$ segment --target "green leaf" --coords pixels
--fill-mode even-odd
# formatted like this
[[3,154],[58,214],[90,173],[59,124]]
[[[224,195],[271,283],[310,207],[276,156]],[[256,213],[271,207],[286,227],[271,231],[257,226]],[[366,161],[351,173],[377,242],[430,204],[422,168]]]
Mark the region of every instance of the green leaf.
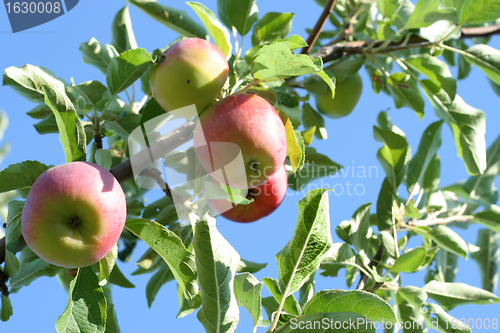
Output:
[[214,13],[201,3],[195,2],[186,2],[195,12],[198,16],[202,22],[217,46],[222,52],[228,60],[230,58],[232,49],[232,45],[230,41],[230,37],[229,33],[225,27],[218,21]]
[[35,66],[28,64],[19,68],[15,67],[10,67],[5,70],[3,76],[3,86],[9,86],[20,95],[31,101],[44,104],[45,100],[43,89],[44,86],[49,86],[59,91],[64,91],[64,83],[57,79],[51,71],[42,67]]
[[429,266],[427,274],[425,278],[425,282],[430,282],[431,280],[435,280],[441,282],[454,282],[456,275],[458,271],[458,262],[459,256],[454,253],[447,251],[441,248],[434,256],[434,261],[435,267],[433,268]]
[[129,10],[128,6],[124,6],[115,16],[112,25],[112,44],[116,49],[118,53],[137,48],[137,44],[132,27],[132,23],[130,17]]
[[302,169],[298,170],[294,173],[290,173],[288,176],[288,187],[293,190],[300,191],[310,182],[316,179],[327,177],[331,177],[342,169],[342,166],[332,161],[328,157],[317,152],[315,148],[309,147],[305,147],[305,157]]
[[459,305],[472,304],[485,304],[500,303],[500,298],[494,294],[488,291],[462,283],[452,283],[433,281],[431,281],[422,288],[428,295],[428,296],[436,301],[446,310],[450,310]]
[[10,299],[8,296],[4,296],[3,294],[0,295],[1,299],[0,318],[0,320],[4,322],[9,320],[8,319],[13,315],[13,311]]
[[45,96],[45,102],[51,109],[55,116],[59,132],[59,139],[62,144],[67,164],[74,161],[86,161],[86,137],[82,122],[80,120],[77,115],[73,105],[65,93],[53,88],[52,86],[44,86],[43,89]]
[[280,289],[285,297],[297,291],[319,267],[322,257],[332,245],[332,240],[330,230],[329,203],[328,198],[328,189],[316,189],[308,192],[306,196],[298,202],[299,214],[293,237],[281,251],[276,256],[278,264],[279,283]]
[[395,205],[394,194],[394,189],[389,180],[387,176],[382,183],[377,200],[376,207],[377,225],[380,230],[385,230],[391,228],[394,224],[393,213],[393,209]]
[[431,193],[438,190],[440,181],[441,165],[439,155],[436,154],[431,160],[424,175],[423,184],[423,190],[428,193]]
[[180,306],[180,308],[176,318],[181,318],[190,314],[197,310],[197,309],[201,307],[202,303],[202,299],[201,295],[198,295],[194,300],[194,302],[188,302],[183,295],[182,292],[181,288],[178,287],[178,295]]
[[102,286],[106,284],[108,276],[110,275],[115,265],[115,264],[117,257],[118,251],[118,247],[116,243],[113,247],[104,258],[99,261],[99,285]]
[[406,106],[414,110],[421,120],[423,118],[424,110],[424,101],[419,92],[416,81],[409,75],[399,72],[397,73],[391,74],[387,81],[389,88],[394,99],[394,103],[397,109]]
[[98,149],[95,153],[95,160],[97,164],[103,167],[108,170],[111,169],[112,163],[112,159],[109,151],[101,148],[102,149]]
[[322,70],[318,72],[314,72],[314,74],[318,76],[327,84],[330,89],[331,95],[333,99],[335,96],[336,78],[330,71],[326,71]]
[[385,145],[377,152],[377,158],[381,164],[387,176],[387,178],[392,187],[392,191],[396,194],[398,188],[402,181],[411,157],[411,150],[404,136],[388,130],[381,129],[375,126],[373,127],[374,137],[377,140]]
[[452,101],[455,97],[456,93],[456,81],[453,77],[447,65],[436,57],[434,57],[428,54],[421,54],[417,55],[413,55],[404,59],[404,62],[413,69],[424,75],[433,83],[444,90]]
[[484,23],[496,20],[500,17],[500,1],[496,0],[484,0],[480,1],[470,0],[464,0],[464,1],[459,14],[459,24],[462,25],[465,23]]
[[109,285],[106,286],[102,288],[106,299],[107,308],[106,306],[106,322],[105,333],[121,333],[120,329],[118,325],[118,320],[116,314],[116,313],[112,299],[111,289]]
[[132,113],[120,118],[115,121],[109,121],[105,124],[105,128],[113,133],[126,139],[131,134],[133,130],[140,126],[142,116],[140,114],[136,114]]
[[281,39],[279,39],[271,43],[284,43],[291,51],[295,50],[299,48],[306,47],[307,45],[303,38],[298,35],[291,35],[291,36]]
[[146,286],[146,296],[148,303],[148,307],[151,307],[153,302],[161,287],[166,283],[171,281],[175,279],[168,265],[164,262],[162,262],[159,269],[152,275]]
[[[436,304],[426,302],[424,305],[428,310],[426,313],[428,319],[427,320],[428,325],[436,329],[436,328],[441,332],[451,333],[464,332],[472,332],[470,328],[466,325],[461,322],[456,318],[450,315],[440,306]],[[431,317],[431,314],[436,315]]]
[[434,227],[431,231],[427,233],[428,237],[430,238],[439,245],[448,251],[456,254],[461,256],[465,259],[468,252],[468,246],[466,242],[456,233],[448,227],[441,225],[437,225],[439,226]]
[[200,286],[202,298],[202,307],[198,312],[197,317],[204,326],[207,332],[234,332],[239,319],[239,308],[233,291],[234,281],[237,266],[240,261],[239,255],[217,230],[215,225],[209,225],[207,221],[201,221],[196,224],[193,242],[194,250],[196,254],[196,266],[198,269],[198,278]]
[[108,87],[112,95],[114,95],[124,90],[140,78],[145,71],[153,64],[153,60],[147,51],[141,48],[126,51],[111,59],[106,74],[106,79]]
[[[278,281],[274,279],[270,278],[263,278],[262,280],[266,286],[278,303],[281,303],[283,298],[283,292],[280,288]],[[292,315],[299,315],[302,311],[302,310],[294,295],[290,293],[286,298],[284,302],[283,309],[288,313]]]
[[332,65],[325,67],[325,71],[329,71],[333,74],[335,78],[337,83],[341,83],[342,82],[349,77],[357,73],[364,63],[367,57],[364,56],[359,56],[352,59],[348,58],[343,59],[337,62]]
[[395,314],[391,307],[385,300],[374,294],[366,291],[358,290],[351,290],[349,291],[334,289],[332,290],[322,290],[315,294],[309,302],[304,307],[303,315],[312,314],[318,312],[326,312],[330,313],[349,312],[355,313],[365,317],[370,320],[376,322],[382,321],[396,323],[397,321]]
[[413,305],[418,309],[420,309],[421,305],[426,301],[428,297],[426,292],[419,288],[412,286],[407,286],[400,288],[397,292],[399,297],[403,299],[407,302]]
[[[500,51],[490,46],[482,44],[477,44],[465,50],[466,53],[465,58],[468,62],[477,66],[488,76],[488,78],[498,85],[500,82]],[[500,0],[498,3],[499,12],[500,14]]]
[[7,224],[5,232],[5,238],[6,250],[8,250],[14,254],[17,252],[17,241],[20,236],[22,236],[22,229],[21,225],[22,219],[22,213],[24,205],[24,201],[13,200],[8,202],[7,206],[8,208],[7,220]]
[[[316,333],[330,332],[341,333],[349,333],[353,332],[358,333],[375,333],[375,329],[376,325],[364,317],[358,314],[350,312],[327,313],[319,312],[303,315],[292,319],[273,332],[279,333],[303,333],[301,332]],[[327,322],[326,329],[321,324]],[[335,328],[335,324],[337,324],[338,329]]]
[[418,247],[402,254],[401,256],[397,258],[391,270],[393,272],[397,273],[402,272],[406,272],[408,273],[413,272],[423,263],[426,256],[426,251],[424,247]]
[[456,9],[452,8],[439,8],[442,1],[438,0],[421,0],[416,3],[415,8],[412,14],[408,20],[403,28],[405,30],[417,28],[426,27],[432,24],[437,21],[442,20],[453,20],[456,15]]
[[304,166],[305,156],[305,148],[304,141],[301,134],[296,129],[295,131],[291,122],[287,117],[283,115],[281,119],[285,122],[284,126],[286,134],[287,144],[287,156],[289,157],[291,166],[294,173],[299,169],[300,169]]
[[113,267],[111,272],[107,279],[109,283],[119,286],[123,288],[135,288],[135,285],[130,282],[123,274],[119,268],[118,265],[115,264]]
[[477,212],[474,216],[474,221],[482,224],[495,232],[500,233],[500,207],[494,205],[490,205],[487,209]]
[[44,103],[38,105],[28,112],[26,114],[35,119],[43,119],[52,114],[52,112],[50,108]]
[[103,84],[98,81],[87,81],[80,84],[74,87],[77,92],[81,95],[93,105],[97,104],[102,98],[107,89]]
[[441,132],[443,120],[433,123],[427,127],[422,136],[417,152],[410,162],[408,168],[406,184],[409,193],[412,194],[418,193],[423,185],[424,176],[430,163],[441,145]]
[[254,60],[254,65],[255,69],[254,73],[254,77],[259,80],[268,81],[272,81],[285,78],[318,72],[322,71],[322,61],[320,57],[316,59],[304,54],[295,55],[284,43],[274,43],[265,46],[260,50]]
[[10,251],[6,250],[5,253],[5,263],[3,268],[3,272],[6,276],[11,277],[16,276],[18,273],[20,269],[20,263],[15,254]]
[[327,131],[325,127],[325,122],[323,116],[311,107],[308,103],[304,103],[301,118],[305,128],[316,127],[315,136],[318,139],[327,139]]
[[236,270],[237,272],[242,273],[246,272],[251,273],[255,273],[266,267],[267,267],[267,263],[260,264],[262,263],[257,263],[242,259],[241,259]]
[[184,37],[196,37],[204,39],[208,37],[206,29],[191,18],[187,12],[163,5],[154,0],[129,0],[128,2],[136,6],[148,15],[157,21],[183,36]]
[[370,209],[371,203],[367,203],[359,207],[353,215],[351,219],[351,227],[349,233],[350,240],[352,244],[356,250],[362,257],[367,255],[370,244],[369,239],[372,233],[370,225]]
[[476,243],[480,250],[471,254],[471,258],[475,260],[479,268],[482,279],[482,288],[493,293],[495,293],[498,282],[498,273],[500,262],[500,248],[499,246],[500,234],[488,229],[482,229],[478,231]]
[[126,221],[125,227],[141,239],[158,253],[165,261],[168,265],[178,283],[183,289],[183,293],[188,300],[193,299],[198,293],[198,286],[196,282],[196,276],[197,276],[195,264],[194,255],[186,249],[180,238],[176,234],[157,223],[149,220],[141,219],[135,219]]
[[463,198],[467,201],[468,197],[472,195],[472,199],[484,202],[488,205],[492,203],[496,203],[498,197],[498,193],[494,183],[496,178],[500,172],[500,134],[493,143],[488,147],[487,154],[487,166],[483,173],[471,177],[461,186],[467,193],[467,197]]
[[264,45],[272,42],[276,40],[285,38],[289,33],[291,29],[292,25],[292,21],[294,14],[290,13],[267,12],[261,19],[257,21],[253,28],[252,41],[252,46],[260,45]]
[[444,90],[434,91],[427,85],[427,93],[436,110],[437,116],[444,120],[450,127],[454,137],[458,155],[464,162],[469,174],[474,175],[483,173],[486,168],[485,121],[485,116],[482,111],[474,108],[464,102],[458,94],[452,102]]
[[28,161],[30,160],[19,163],[10,165],[5,169],[0,172],[0,193],[25,187],[31,187],[39,176],[44,172],[49,169],[49,167],[37,161]]
[[112,58],[116,57],[119,54],[113,45],[105,44],[100,42],[94,38],[92,38],[86,43],[81,43],[79,50],[82,52],[83,62],[94,66],[100,70],[104,74],[106,74],[108,66]]
[[356,256],[354,252],[351,248],[348,243],[334,243],[329,251],[325,255],[322,260],[320,268],[325,270],[319,273],[324,276],[331,276],[335,277],[340,269],[347,266],[351,265],[355,266]]
[[[21,266],[18,273],[10,279],[10,287],[12,292],[18,291],[21,287],[30,285],[34,280],[40,277],[45,276],[53,277],[58,273],[61,268],[57,266],[50,264],[43,260],[39,258],[29,249],[23,249],[21,257]],[[23,254],[29,253],[28,258],[23,258]]]
[[241,36],[245,36],[250,31],[252,26],[258,20],[258,9],[256,4],[256,0],[218,0],[218,8],[219,16],[229,29],[233,25]]
[[262,302],[261,291],[264,283],[258,281],[254,276],[249,273],[236,274],[234,281],[234,294],[239,306],[245,307],[250,314],[253,320],[254,326],[268,326],[269,322],[263,322],[262,307]]
[[92,268],[91,266],[80,268],[76,277],[70,284],[69,297],[68,303],[64,312],[57,320],[55,324],[58,333],[68,333],[73,332],[90,333],[105,332],[106,314],[106,300],[102,288],[99,286],[98,279]]

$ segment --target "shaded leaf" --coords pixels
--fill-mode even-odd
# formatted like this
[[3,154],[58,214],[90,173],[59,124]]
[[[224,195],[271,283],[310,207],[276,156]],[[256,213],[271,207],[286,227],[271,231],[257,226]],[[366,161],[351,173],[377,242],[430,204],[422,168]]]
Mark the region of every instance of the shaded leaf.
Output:
[[194,250],[196,253],[196,266],[198,270],[198,277],[202,298],[202,307],[198,312],[197,317],[204,326],[207,332],[234,332],[239,319],[239,310],[237,301],[234,295],[234,282],[236,269],[240,260],[239,254],[234,249],[223,237],[216,228],[216,225],[211,225],[206,221],[201,221],[196,224],[193,242]]
[[111,59],[106,74],[107,85],[112,95],[114,95],[124,90],[141,77],[144,72],[153,64],[153,60],[147,51],[141,48],[137,48],[137,49],[126,51],[122,53],[118,56]]
[[429,297],[437,301],[446,311],[460,305],[471,304],[483,304],[500,303],[500,298],[494,294],[485,290],[462,283],[451,283],[432,281],[423,286],[423,290],[427,293]]
[[204,39],[208,37],[206,29],[191,18],[186,11],[176,9],[159,3],[155,0],[129,0],[128,2],[136,6],[148,15],[157,21],[185,37],[196,37]]
[[107,314],[106,311],[106,300],[102,288],[99,286],[98,279],[91,266],[89,266],[79,269],[76,278],[71,281],[70,286],[68,303],[64,312],[57,320],[55,324],[58,333],[62,333],[79,332],[83,333],[100,332],[104,333]]
[[74,161],[86,161],[86,137],[82,122],[80,120],[77,115],[74,107],[66,94],[49,86],[44,86],[43,89],[45,96],[45,102],[51,109],[55,116],[59,132],[59,139],[62,144],[67,164]]
[[278,264],[279,284],[281,289],[286,297],[300,289],[300,288],[318,268],[323,256],[331,246],[332,242],[330,230],[329,205],[328,198],[328,189],[319,189],[311,191],[302,199],[298,202],[299,214],[293,237],[281,251],[276,256]]
[[312,298],[304,307],[303,315],[319,312],[337,313],[340,312],[350,312],[358,314],[365,317],[370,320],[378,322],[382,321],[396,323],[397,320],[394,312],[389,304],[385,300],[374,294],[366,291],[358,290],[352,290],[348,291],[334,289],[336,290],[324,290],[317,292]]
[[471,258],[475,260],[479,268],[482,279],[482,288],[491,292],[494,293],[498,284],[498,273],[500,262],[500,250],[499,246],[500,234],[488,229],[482,229],[478,231],[476,243],[480,250],[471,254]]

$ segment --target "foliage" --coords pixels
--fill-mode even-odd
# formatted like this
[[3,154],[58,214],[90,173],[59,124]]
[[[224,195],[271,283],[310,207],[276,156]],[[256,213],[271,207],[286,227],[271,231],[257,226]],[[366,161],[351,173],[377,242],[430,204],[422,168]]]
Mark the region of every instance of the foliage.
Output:
[[[289,188],[300,192],[310,181],[336,173],[343,167],[312,147],[314,140],[329,140],[323,116],[310,105],[309,94],[335,93],[335,84],[364,68],[369,74],[373,90],[393,97],[395,107],[410,109],[423,119],[426,100],[431,103],[440,119],[424,129],[419,147],[410,147],[403,132],[392,123],[385,112],[380,113],[372,135],[381,146],[376,155],[386,174],[375,204],[367,203],[358,208],[350,220],[333,227],[343,243],[332,243],[327,189],[310,190],[299,203],[294,235],[276,256],[278,277],[259,280],[251,274],[266,266],[244,260],[218,231],[212,216],[193,216],[189,200],[181,215],[168,195],[145,207],[141,200],[146,192],[118,172],[130,157],[126,139],[134,129],[164,112],[150,95],[148,73],[160,51],[138,48],[127,6],[118,12],[112,24],[113,39],[109,45],[92,38],[80,45],[83,61],[107,75],[105,84],[96,80],[77,84],[62,81],[48,69],[29,64],[19,67],[5,68],[2,83],[29,100],[40,104],[26,114],[40,121],[34,126],[40,134],[58,132],[66,161],[86,160],[98,163],[116,174],[127,196],[129,218],[119,248],[93,267],[83,268],[63,283],[64,270],[43,261],[27,248],[15,255],[23,246],[20,224],[23,202],[15,199],[7,203],[6,230],[0,249],[5,252],[0,273],[0,288],[8,281],[12,293],[42,276],[58,276],[69,293],[68,305],[56,323],[57,332],[118,332],[109,284],[134,287],[115,265],[115,260],[128,260],[139,238],[150,247],[139,260],[136,274],[151,274],[146,291],[149,306],[164,283],[177,282],[181,318],[195,312],[207,332],[233,332],[238,324],[240,307],[244,307],[253,318],[254,332],[258,326],[269,327],[267,332],[292,332],[313,322],[378,322],[417,321],[432,329],[440,318],[439,332],[452,332],[441,323],[455,320],[447,311],[459,305],[498,303],[500,299],[494,293],[498,282],[500,215],[494,181],[500,172],[500,137],[488,148],[485,142],[486,114],[465,102],[457,93],[457,79],[465,78],[473,65],[485,73],[497,93],[500,85],[500,52],[487,44],[489,35],[499,31],[500,3],[496,0],[482,1],[420,0],[415,5],[408,0],[315,0],[320,6],[335,6],[323,30],[311,30],[312,52],[301,51],[308,45],[301,36],[290,35],[293,13],[259,13],[255,0],[218,0],[217,14],[200,3],[190,2],[191,14],[150,0],[129,0],[131,4],[183,37],[211,38],[229,60],[231,72],[218,98],[241,92],[257,93],[276,107],[287,131]],[[13,199],[12,190],[25,195],[38,176],[50,167],[33,160],[7,166],[0,174],[1,204]],[[441,132],[450,128],[458,154],[471,178],[444,188],[439,185]],[[449,267],[460,256],[477,261],[483,289],[454,282],[456,272]],[[359,274],[359,282],[354,290],[314,290],[314,274],[335,277],[345,267],[349,287]],[[166,167],[191,176],[199,171],[190,151],[178,151],[174,163]],[[452,229],[456,226],[465,227],[473,223],[481,224],[476,245],[468,244]],[[5,321],[14,314],[7,288],[3,287],[0,319]],[[427,270],[425,286],[406,286],[405,274]],[[124,96],[139,84],[145,96],[142,102],[124,102]],[[197,180],[188,182],[185,190],[206,199]],[[250,36],[252,48],[244,51],[238,37]],[[408,245],[409,238],[419,239],[421,245],[413,248]],[[448,66],[458,66],[458,78],[453,77]],[[373,332],[364,325],[349,332]],[[475,45],[467,47],[463,40],[474,36]],[[272,297],[261,297],[264,284]],[[3,113],[0,119],[0,134],[5,127]],[[102,134],[109,138],[103,149]],[[458,331],[471,332],[463,324]],[[203,24],[195,22],[195,13]]]

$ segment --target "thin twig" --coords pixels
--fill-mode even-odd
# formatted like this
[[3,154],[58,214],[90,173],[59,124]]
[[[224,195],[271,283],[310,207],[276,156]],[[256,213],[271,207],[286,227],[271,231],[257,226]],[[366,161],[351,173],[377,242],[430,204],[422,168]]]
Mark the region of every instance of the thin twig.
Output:
[[154,179],[157,183],[159,187],[163,190],[166,195],[173,199],[171,191],[169,186],[164,180],[162,177],[161,172],[156,169],[145,169],[141,174],[141,175]]
[[309,54],[317,39],[325,24],[334,8],[336,0],[329,0],[325,6],[322,13],[319,18],[309,35],[306,42],[307,46],[301,49],[301,54]]
[[[320,50],[311,57],[321,56],[324,63],[354,54],[363,54],[369,47],[375,49],[379,48],[383,43],[385,41],[352,41],[354,42],[339,43],[332,45],[326,45],[320,48]],[[414,48],[427,47],[431,47],[436,44],[416,35],[412,35],[408,40],[402,39],[401,41],[389,43],[386,47],[379,49],[376,53],[385,53]],[[462,33],[460,39],[484,37],[500,34],[500,24],[487,27],[463,28],[461,30]],[[371,49],[370,52],[375,53]]]
[[474,216],[470,215],[465,215],[457,216],[459,215],[455,215],[445,218],[434,218],[422,220],[413,219],[407,222],[408,227],[409,226],[425,226],[442,225],[454,222],[468,222],[473,219],[474,219]]

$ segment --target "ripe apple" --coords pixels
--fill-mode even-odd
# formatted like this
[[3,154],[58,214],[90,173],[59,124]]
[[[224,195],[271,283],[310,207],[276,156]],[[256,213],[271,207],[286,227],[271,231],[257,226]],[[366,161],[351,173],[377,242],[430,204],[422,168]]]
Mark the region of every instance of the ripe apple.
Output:
[[349,76],[344,80],[336,84],[335,96],[332,100],[330,92],[324,94],[316,95],[315,97],[317,109],[326,116],[332,118],[339,118],[347,116],[352,112],[358,101],[361,95],[362,89],[362,81],[360,76],[357,72],[356,74]]
[[284,126],[277,112],[271,104],[261,97],[256,95],[243,93],[231,95],[210,105],[200,116],[194,131],[194,145],[196,154],[202,166],[214,178],[219,182],[236,188],[245,189],[259,186],[269,180],[283,165],[287,152],[287,144]]
[[40,257],[46,261],[58,266],[73,268],[89,266],[99,261],[109,252],[119,239],[125,223],[127,212],[125,195],[119,183],[109,171],[98,165],[86,162],[73,162],[54,167],[41,174],[34,183],[27,197],[22,214],[22,232],[28,246]]
[[229,210],[225,210],[230,204],[235,205],[228,200],[224,199],[207,199],[208,205],[218,214],[232,221],[246,223],[255,221],[269,215],[276,210],[283,200],[287,189],[287,173],[284,164],[275,175],[267,182],[257,187],[248,190],[247,199],[253,198],[254,201],[247,205],[239,204]]
[[164,110],[171,111],[194,103],[199,114],[210,105],[218,95],[228,76],[229,70],[228,62],[222,52],[213,44],[203,39],[197,38],[189,38],[179,41],[163,52],[158,63],[154,65],[150,73],[150,87],[154,98]]

